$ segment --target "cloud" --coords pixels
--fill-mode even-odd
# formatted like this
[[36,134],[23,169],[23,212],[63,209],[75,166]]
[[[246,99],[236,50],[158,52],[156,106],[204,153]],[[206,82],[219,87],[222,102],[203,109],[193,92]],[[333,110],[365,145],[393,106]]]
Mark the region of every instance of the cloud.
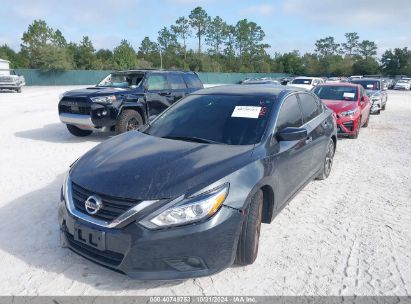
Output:
[[398,0],[394,2],[386,1],[365,0],[359,1],[355,0],[333,1],[313,0],[308,1],[304,0],[288,0],[283,2],[282,7],[283,11],[289,15],[297,15],[301,18],[316,23],[324,22],[325,27],[327,24],[338,25],[342,27],[347,26],[359,26],[394,27],[409,24],[410,13],[411,9],[411,0]]
[[256,5],[247,7],[241,10],[241,15],[250,16],[248,15],[255,16],[270,16],[273,14],[274,10],[273,6],[269,4],[259,4],[261,5]]

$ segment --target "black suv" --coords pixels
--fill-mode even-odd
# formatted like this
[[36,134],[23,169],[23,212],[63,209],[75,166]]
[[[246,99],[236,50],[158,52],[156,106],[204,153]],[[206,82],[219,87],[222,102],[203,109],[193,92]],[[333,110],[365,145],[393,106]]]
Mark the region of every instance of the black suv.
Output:
[[68,91],[61,95],[58,108],[60,120],[67,125],[69,132],[76,136],[89,136],[94,130],[107,131],[114,131],[119,134],[139,127],[144,124],[167,108],[172,104],[186,95],[204,87],[198,76],[195,72],[156,70],[129,70],[113,72],[103,79],[98,85],[84,89]]

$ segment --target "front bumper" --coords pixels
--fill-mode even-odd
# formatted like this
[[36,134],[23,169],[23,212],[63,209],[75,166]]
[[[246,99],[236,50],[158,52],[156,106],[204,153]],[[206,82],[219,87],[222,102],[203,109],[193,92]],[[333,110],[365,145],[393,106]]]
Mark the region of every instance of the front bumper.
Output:
[[[134,279],[153,280],[178,279],[210,275],[228,267],[234,262],[238,239],[242,226],[244,215],[238,210],[223,206],[213,217],[205,222],[167,229],[157,230],[149,230],[134,222],[122,228],[103,228],[73,216],[67,211],[64,200],[59,205],[59,221],[61,233],[61,240],[63,247],[67,247],[90,260],[107,267],[125,274]],[[74,235],[79,224],[89,229],[99,231],[104,238],[104,250],[99,249],[75,240]]]
[[0,83],[0,90],[14,90],[18,89],[22,87],[22,85],[14,83]]
[[359,121],[359,117],[355,117],[347,116],[348,117],[338,115],[337,118],[337,134],[340,135],[353,135],[356,131],[358,127]]

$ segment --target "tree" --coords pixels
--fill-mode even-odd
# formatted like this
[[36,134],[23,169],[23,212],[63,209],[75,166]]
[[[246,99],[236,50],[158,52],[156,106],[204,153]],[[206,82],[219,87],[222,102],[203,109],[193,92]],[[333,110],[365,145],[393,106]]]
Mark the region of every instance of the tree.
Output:
[[411,74],[411,51],[407,47],[403,48],[395,48],[394,51],[390,49],[385,52],[382,56],[381,61],[381,68],[384,73],[392,76],[397,75],[406,75]]
[[111,50],[105,49],[100,49],[95,53],[96,59],[96,67],[98,67],[100,69],[112,69],[114,68],[113,61],[113,53]]
[[181,17],[176,20],[175,25],[171,26],[172,31],[176,37],[181,38],[183,41],[184,61],[187,57],[187,51],[186,42],[187,38],[191,36],[190,22],[187,18],[183,17]]
[[164,27],[158,32],[158,39],[157,37],[158,44],[163,53],[168,52],[173,52],[178,44],[176,39],[176,35],[171,32],[168,28]]
[[359,35],[355,32],[345,33],[346,41],[345,43],[342,43],[342,49],[344,53],[350,56],[354,55],[357,51],[358,46],[359,42]]
[[374,41],[364,40],[362,42],[358,44],[358,50],[359,54],[365,58],[374,56],[377,54],[377,50],[378,48]]
[[137,60],[135,51],[131,45],[127,40],[123,39],[120,44],[120,45],[115,48],[113,52],[113,60],[116,68],[121,69],[126,69],[135,68],[137,63]]
[[324,38],[316,41],[315,43],[316,49],[315,51],[321,56],[326,56],[338,54],[338,50],[340,45],[336,43],[334,37],[329,36],[329,37]]
[[304,63],[302,58],[297,50],[292,51],[294,52],[286,53],[281,55],[277,53],[275,60],[278,65],[282,67],[282,72],[293,74],[304,74],[305,70],[304,69]]
[[209,27],[206,36],[206,42],[212,47],[214,55],[215,54],[220,54],[220,49],[224,42],[226,38],[226,33],[227,33],[226,29],[228,25],[224,22],[222,18],[218,16],[217,16],[210,22]]
[[357,75],[370,75],[377,74],[379,71],[379,67],[378,63],[374,58],[370,57],[367,57],[359,59],[353,64],[353,73]]
[[53,44],[54,32],[51,28],[47,26],[46,22],[43,20],[34,20],[33,24],[30,24],[27,31],[23,33],[22,40],[21,48],[28,56],[31,68],[38,68],[39,64],[40,56],[44,59],[40,52],[40,49],[44,50],[46,49],[42,48],[48,44]]
[[209,24],[211,19],[206,12],[202,7],[197,7],[193,10],[192,10],[189,16],[189,22],[191,27],[195,30],[197,38],[198,38],[198,52],[200,55],[201,51],[202,39],[204,35],[206,35]]
[[265,55],[265,50],[270,45],[262,43],[265,36],[265,34],[261,27],[254,22],[249,22],[245,19],[239,21],[236,25],[235,38],[236,46],[238,50],[240,59],[242,60],[244,56],[251,60],[256,56]]
[[77,68],[82,69],[91,70],[89,69],[94,69],[96,62],[95,50],[91,41],[88,36],[84,36],[81,41],[77,48],[77,51],[74,58],[76,63]]
[[73,61],[71,56],[67,49],[65,48],[49,44],[46,44],[39,47],[39,55],[37,59],[38,67],[40,70],[45,72],[52,71],[62,71],[74,68],[73,67]]

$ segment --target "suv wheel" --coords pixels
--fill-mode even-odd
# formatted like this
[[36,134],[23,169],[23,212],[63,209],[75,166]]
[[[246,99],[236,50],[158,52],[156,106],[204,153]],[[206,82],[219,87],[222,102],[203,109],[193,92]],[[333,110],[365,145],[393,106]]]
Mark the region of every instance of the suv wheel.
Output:
[[335,145],[333,140],[331,138],[327,147],[327,150],[324,162],[322,171],[321,172],[317,177],[318,180],[323,180],[327,178],[330,174],[332,167],[333,163],[333,159],[335,152]]
[[250,204],[246,210],[247,214],[243,224],[242,230],[239,239],[237,247],[237,251],[236,255],[235,264],[244,266],[252,264],[255,260],[257,256],[258,250],[260,231],[261,227],[263,204],[263,194],[261,190],[258,190],[254,195],[251,200]]
[[16,90],[17,93],[21,93],[22,91],[21,87],[17,89]]
[[117,134],[120,134],[129,131],[138,129],[142,124],[143,126],[143,120],[141,116],[137,111],[133,110],[124,110],[120,115],[116,125],[115,128]]
[[73,125],[67,124],[66,126],[69,132],[73,135],[79,137],[84,137],[89,135],[93,133],[92,132],[91,130],[84,130],[77,127]]

